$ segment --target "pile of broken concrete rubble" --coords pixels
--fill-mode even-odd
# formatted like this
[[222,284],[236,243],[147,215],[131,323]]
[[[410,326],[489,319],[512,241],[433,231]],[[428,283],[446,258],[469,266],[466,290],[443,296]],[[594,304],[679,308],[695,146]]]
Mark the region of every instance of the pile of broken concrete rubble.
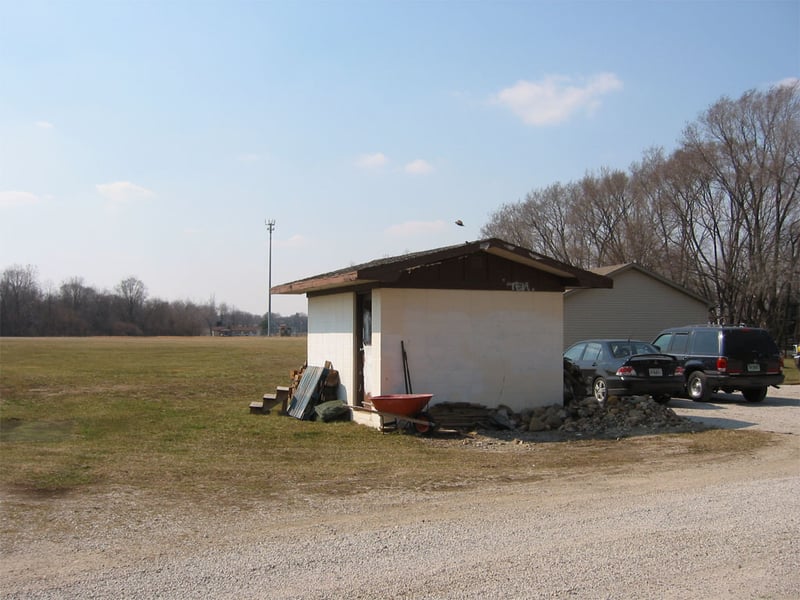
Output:
[[520,433],[543,434],[548,433],[566,436],[592,436],[605,437],[644,433],[696,431],[704,427],[700,424],[680,416],[667,406],[658,403],[648,396],[610,397],[602,404],[592,397],[574,401],[566,406],[556,405],[531,409],[517,413],[506,407],[491,409],[473,404],[431,407],[431,417],[444,428],[510,431]]
[[571,403],[566,407],[553,406],[534,409],[530,414],[527,430],[533,432],[544,431],[556,429],[568,433],[595,434],[605,434],[613,435],[645,430],[656,431],[688,431],[698,429],[698,423],[678,415],[667,406],[658,403],[648,396],[637,396],[633,397],[610,397],[601,405],[593,396]]

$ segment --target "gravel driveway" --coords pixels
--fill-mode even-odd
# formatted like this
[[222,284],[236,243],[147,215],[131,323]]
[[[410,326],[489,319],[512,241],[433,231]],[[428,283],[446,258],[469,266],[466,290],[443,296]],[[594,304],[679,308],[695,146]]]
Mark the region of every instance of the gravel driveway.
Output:
[[700,403],[684,399],[672,399],[668,405],[678,414],[698,421],[704,422],[714,427],[730,429],[755,429],[785,434],[800,435],[800,413],[797,409],[800,405],[800,385],[789,385],[778,388],[770,388],[766,399],[761,403],[752,404],[743,401],[741,394],[714,394],[710,403]]
[[123,513],[132,491],[118,491],[104,500],[105,511],[113,511],[116,520],[98,510],[97,526],[86,532],[72,529],[69,521],[94,509],[91,502],[73,506],[66,500],[52,517],[60,533],[4,550],[0,579],[3,598],[358,598],[367,599],[400,598],[475,599],[508,598],[800,598],[800,386],[787,386],[773,392],[763,404],[749,405],[725,395],[703,405],[674,399],[676,412],[723,427],[764,429],[775,433],[775,443],[761,451],[700,463],[685,459],[559,477],[459,491],[376,494],[326,501],[325,506],[299,501],[287,506],[268,502],[245,508],[203,512],[167,506],[154,511],[145,523]]

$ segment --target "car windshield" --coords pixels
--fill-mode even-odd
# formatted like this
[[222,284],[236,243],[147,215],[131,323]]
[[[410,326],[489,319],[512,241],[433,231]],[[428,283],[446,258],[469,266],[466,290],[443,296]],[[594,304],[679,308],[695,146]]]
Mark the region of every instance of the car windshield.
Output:
[[610,348],[612,355],[616,358],[622,358],[638,354],[645,354],[656,353],[660,352],[652,345],[644,342],[630,341],[618,341],[610,342]]

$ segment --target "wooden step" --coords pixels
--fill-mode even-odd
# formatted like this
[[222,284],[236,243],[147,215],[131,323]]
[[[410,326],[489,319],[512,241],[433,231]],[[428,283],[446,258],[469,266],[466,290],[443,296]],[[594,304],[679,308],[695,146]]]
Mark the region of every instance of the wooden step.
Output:
[[264,412],[268,412],[275,406],[282,401],[278,398],[277,398],[276,394],[264,394],[262,401],[263,409]]

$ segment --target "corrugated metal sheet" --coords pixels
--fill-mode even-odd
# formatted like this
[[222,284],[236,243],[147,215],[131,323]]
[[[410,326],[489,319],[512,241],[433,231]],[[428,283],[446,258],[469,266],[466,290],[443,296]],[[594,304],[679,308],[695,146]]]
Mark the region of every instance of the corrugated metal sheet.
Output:
[[287,411],[289,415],[302,420],[306,420],[310,419],[314,412],[314,408],[319,402],[321,394],[321,388],[329,370],[323,367],[307,366],[303,374]]

